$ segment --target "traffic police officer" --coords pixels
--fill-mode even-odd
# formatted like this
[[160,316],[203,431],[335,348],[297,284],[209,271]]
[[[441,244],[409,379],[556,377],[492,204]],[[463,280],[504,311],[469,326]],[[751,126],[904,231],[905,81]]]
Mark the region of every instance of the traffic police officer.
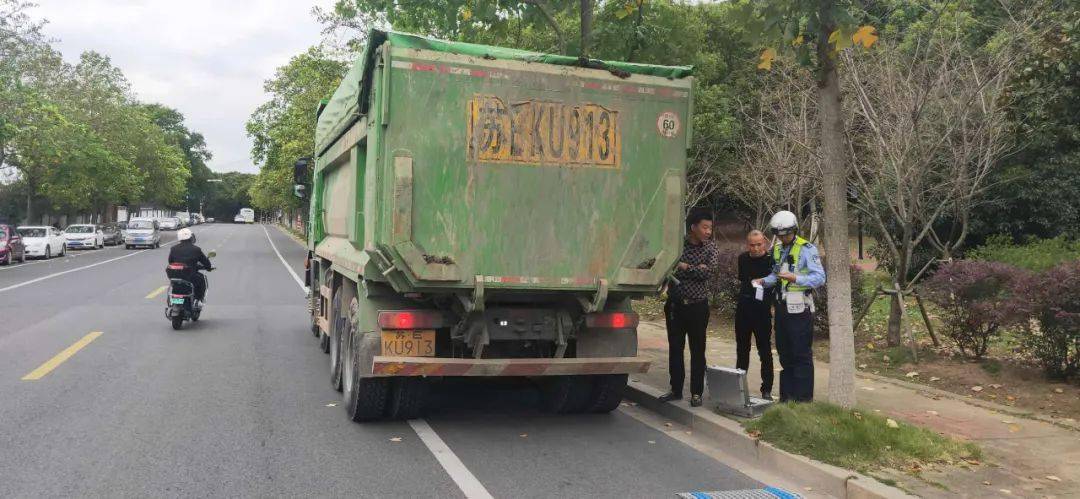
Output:
[[770,219],[770,230],[781,242],[773,246],[773,268],[771,274],[756,281],[759,285],[774,289],[776,294],[775,326],[776,346],[782,370],[780,374],[780,401],[810,402],[813,398],[814,372],[812,352],[812,343],[814,303],[811,291],[825,284],[826,277],[817,248],[808,241],[797,235],[797,220],[795,214],[789,211],[779,211]]

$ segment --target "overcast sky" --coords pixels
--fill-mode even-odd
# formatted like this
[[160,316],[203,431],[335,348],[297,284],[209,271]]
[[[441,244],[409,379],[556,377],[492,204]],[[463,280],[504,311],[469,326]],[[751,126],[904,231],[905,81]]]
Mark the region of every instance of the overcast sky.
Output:
[[257,171],[250,158],[250,142],[243,127],[251,112],[268,98],[262,89],[263,81],[293,56],[320,42],[320,29],[310,12],[313,5],[330,6],[333,0],[296,0],[292,1],[256,0],[37,0],[39,7],[32,12],[35,17],[48,19],[46,30],[68,62],[77,62],[80,52],[93,49],[109,56],[130,80],[139,99],[146,102],[158,102],[177,109],[185,115],[189,128],[203,133],[214,156],[209,166],[216,171]]

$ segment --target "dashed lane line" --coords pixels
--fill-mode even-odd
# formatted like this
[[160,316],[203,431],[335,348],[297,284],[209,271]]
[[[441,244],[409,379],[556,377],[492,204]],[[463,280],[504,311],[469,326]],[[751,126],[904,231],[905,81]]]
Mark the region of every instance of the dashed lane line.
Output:
[[91,332],[44,363],[20,379],[24,381],[31,381],[38,380],[51,372],[64,362],[70,358],[76,353],[103,334],[102,332]]
[[158,296],[159,295],[169,287],[167,286],[161,286],[144,297],[147,299],[152,299]]

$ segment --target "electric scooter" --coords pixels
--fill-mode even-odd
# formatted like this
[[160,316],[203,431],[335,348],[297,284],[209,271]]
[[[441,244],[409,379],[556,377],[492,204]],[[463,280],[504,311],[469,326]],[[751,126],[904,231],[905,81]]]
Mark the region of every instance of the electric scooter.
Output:
[[[195,285],[187,279],[189,269],[184,263],[170,263],[166,269],[166,273],[170,280],[169,292],[166,294],[167,304],[165,315],[170,321],[174,330],[180,330],[185,320],[195,322],[199,320],[204,303],[195,300]],[[196,264],[198,270],[214,271],[213,267],[206,267]],[[212,251],[207,256],[212,259],[217,254]],[[208,289],[209,284],[208,279],[204,278]]]

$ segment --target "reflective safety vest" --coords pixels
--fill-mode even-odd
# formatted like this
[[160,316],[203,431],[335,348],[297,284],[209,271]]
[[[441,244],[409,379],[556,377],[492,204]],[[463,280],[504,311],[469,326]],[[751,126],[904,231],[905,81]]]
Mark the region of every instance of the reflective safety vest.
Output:
[[[809,274],[809,269],[805,267],[801,269],[797,268],[802,247],[809,243],[808,241],[797,235],[789,253],[792,263],[792,272],[798,275],[805,275]],[[781,285],[781,291],[809,291],[811,287],[790,283],[786,280],[780,279]],[[774,261],[778,272],[783,262],[781,261],[783,251],[782,244],[776,244],[773,248],[773,255]]]

